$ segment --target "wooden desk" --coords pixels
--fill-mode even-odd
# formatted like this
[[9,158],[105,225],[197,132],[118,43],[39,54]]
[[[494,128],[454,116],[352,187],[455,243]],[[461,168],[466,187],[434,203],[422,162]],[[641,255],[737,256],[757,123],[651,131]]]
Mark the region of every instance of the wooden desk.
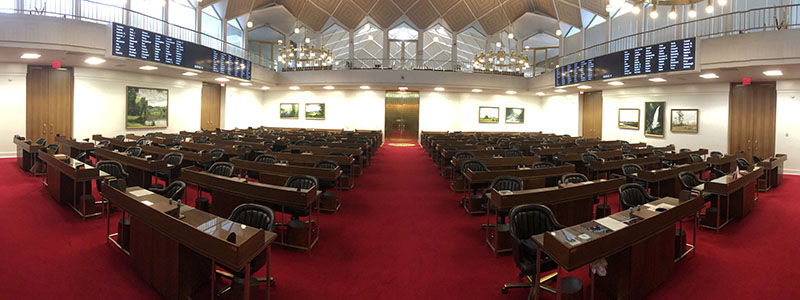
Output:
[[[732,217],[741,218],[748,214],[754,206],[757,199],[755,181],[764,174],[764,170],[760,167],[756,167],[752,172],[742,171],[742,175],[734,177],[735,174],[729,174],[725,176],[714,179],[698,186],[693,189],[700,192],[718,195],[717,205],[716,222],[712,225],[708,224],[704,222],[703,226],[718,231],[730,221]],[[726,205],[722,207],[721,202],[726,201]],[[726,216],[724,220],[720,216],[724,214]]]
[[56,136],[55,141],[60,144],[60,152],[74,158],[78,156],[82,153],[89,151],[94,150],[95,144],[91,142],[81,142],[67,138],[63,136]]
[[47,189],[53,199],[60,203],[69,205],[84,219],[88,217],[99,215],[101,212],[96,211],[96,202],[86,203],[81,201],[81,196],[92,194],[92,180],[104,178],[110,175],[97,169],[92,166],[68,157],[68,162],[57,159],[53,154],[40,152],[38,156],[43,162],[47,164]]
[[[572,271],[605,257],[608,262],[606,277],[592,278],[597,287],[616,299],[642,299],[664,282],[670,278],[675,262],[675,223],[682,224],[681,219],[697,214],[704,204],[703,198],[697,197],[684,201],[668,197],[651,202],[652,206],[665,203],[674,206],[663,212],[652,211],[645,207],[638,211],[632,211],[637,221],[610,233],[594,232],[588,229],[598,225],[597,219],[556,231],[537,235],[530,238],[538,245],[537,257],[541,257],[541,251],[547,253],[550,258],[558,264],[558,272]],[[606,217],[626,224],[630,218],[628,210]],[[581,233],[590,236],[588,240],[577,238]],[[570,243],[565,232],[574,237],[575,243]],[[556,299],[560,298],[560,280],[558,280],[556,289],[559,293]],[[538,299],[538,277],[534,281]]]
[[351,190],[354,186],[354,168],[351,167],[354,163],[354,158],[350,157],[337,156],[302,154],[296,154],[276,152],[270,152],[266,154],[272,155],[279,159],[279,160],[288,162],[288,164],[293,165],[312,167],[320,160],[326,160],[336,162],[344,170],[349,170],[347,181],[341,186],[345,190]]
[[356,148],[331,147],[309,146],[305,146],[289,145],[286,149],[294,150],[298,150],[304,153],[310,153],[313,155],[322,155],[329,156],[333,153],[342,153],[352,157],[354,161],[352,168],[354,168],[353,175],[357,177],[361,176],[362,165],[363,167],[366,163],[366,158],[360,147]]
[[232,156],[236,156],[240,155],[239,150],[233,146],[229,145],[205,144],[195,143],[182,141],[179,147],[196,151],[201,151],[205,150],[207,152],[214,149],[222,149],[227,157]]
[[279,237],[276,243],[280,245],[306,250],[310,250],[315,245],[319,238],[319,221],[318,198],[321,193],[316,187],[309,189],[298,189],[249,181],[243,178],[235,178],[215,175],[193,167],[186,167],[181,172],[181,181],[210,189],[212,195],[210,212],[218,216],[229,216],[235,207],[244,203],[255,203],[276,208],[277,212],[286,211],[286,207],[301,207],[309,209],[309,222],[310,226],[307,241],[302,245],[291,245],[286,238],[286,226],[288,222],[286,213],[277,213],[275,231]]
[[621,171],[623,165],[628,164],[634,164],[638,165],[644,169],[652,169],[648,166],[656,166],[660,165],[660,159],[656,157],[641,157],[643,158],[631,159],[614,160],[594,161],[590,162],[590,168],[597,172],[610,172]]
[[729,173],[735,170],[737,165],[736,159],[743,156],[740,154],[736,154],[734,155],[726,155],[721,158],[709,157],[706,160],[707,164],[711,166],[716,168],[725,173]]
[[473,187],[478,186],[488,186],[493,180],[499,176],[515,176],[521,178],[524,187],[532,189],[536,188],[545,187],[547,178],[560,178],[563,174],[575,172],[574,165],[564,165],[551,168],[547,168],[535,169],[531,168],[507,170],[487,171],[482,171],[474,172],[468,169],[464,175],[464,209],[469,214],[482,214],[485,210],[481,207],[481,203],[472,202],[471,196],[473,192]]
[[22,140],[15,138],[14,137],[13,141],[16,146],[17,152],[16,156],[18,165],[23,171],[30,172],[36,160],[39,150],[42,146],[35,144],[30,141]]
[[187,161],[190,162],[200,163],[210,161],[212,158],[210,153],[206,152],[201,153],[183,150],[165,148],[147,145],[142,146],[142,152],[152,155],[154,159],[163,159],[164,156],[170,153],[179,153],[183,154],[184,162],[181,167],[184,167],[192,165],[191,163],[187,163]]
[[702,155],[700,156],[706,155],[710,152],[706,149],[698,149],[700,150],[686,152],[672,153],[665,153],[665,159],[670,160],[674,164],[684,164],[692,162],[690,156],[693,154]]
[[661,147],[651,147],[653,148],[643,147],[633,148],[631,149],[631,153],[636,155],[639,156],[647,156],[652,155],[653,151],[655,150],[659,150],[665,152],[670,152],[675,150],[675,146],[673,145],[667,145],[669,146]]
[[760,192],[765,192],[780,185],[782,181],[783,173],[783,166],[787,158],[787,154],[778,154],[774,157],[770,158],[764,160],[757,163],[757,166],[761,167],[764,171],[764,176],[761,177],[758,182],[758,188]]
[[[502,157],[480,158],[474,158],[464,159],[452,158],[449,167],[449,179],[456,180],[460,175],[459,171],[464,162],[474,160],[480,160],[485,166],[491,170],[505,170],[514,169],[518,166],[525,165],[523,166],[531,167],[533,163],[539,162],[541,158],[534,156],[527,156],[525,157]],[[448,170],[446,167],[444,175],[448,175]]]
[[[103,189],[105,198],[112,204],[123,209],[123,217],[130,215],[130,231],[129,251],[122,250],[129,255],[131,264],[138,275],[166,299],[187,299],[197,294],[206,295],[215,293],[216,264],[220,264],[236,270],[244,270],[245,276],[244,299],[250,299],[250,262],[263,252],[268,256],[264,267],[268,278],[270,273],[270,243],[277,238],[275,233],[247,226],[183,205],[180,209],[181,219],[176,218],[177,202],[172,202],[162,196],[152,193],[138,197],[130,192],[142,191],[140,187],[129,188],[124,192],[104,183]],[[107,241],[119,246],[119,242],[113,238],[119,235],[110,231],[110,214],[107,219]],[[226,239],[233,233],[236,237],[235,241],[231,242]],[[212,287],[210,291],[198,291],[203,286]],[[269,297],[269,284],[266,284],[267,298]]]
[[[560,184],[559,186],[534,189],[527,189],[519,191],[498,191],[493,188],[487,196],[489,201],[495,209],[495,212],[502,211],[508,211],[514,207],[519,205],[536,203],[548,206],[553,212],[558,222],[568,227],[594,219],[593,209],[595,196],[604,195],[604,202],[607,203],[607,193],[616,191],[622,185],[626,183],[626,177],[616,175],[609,179],[602,179],[576,184]],[[510,237],[501,237],[496,230],[498,225],[499,215],[495,214],[494,222],[490,216],[492,212],[487,205],[487,216],[486,241],[489,246],[496,254],[511,251]],[[504,239],[509,239],[507,243]]]
[[649,189],[651,187],[651,195],[659,197],[678,197],[682,187],[680,183],[679,176],[680,172],[691,172],[696,173],[705,170],[707,164],[703,162],[697,162],[699,163],[686,164],[673,166],[669,168],[665,168],[653,170],[642,170],[631,176],[647,183]]
[[129,147],[136,146],[136,142],[134,141],[120,141],[116,139],[112,138],[104,137],[101,135],[93,135],[91,140],[97,141],[101,141],[106,140],[110,141],[109,148],[114,149],[116,149],[122,151],[128,148]]
[[153,174],[159,171],[167,171],[174,166],[168,165],[164,160],[149,160],[144,158],[131,156],[124,152],[117,152],[99,147],[95,149],[95,154],[100,158],[112,160],[120,162],[125,168],[128,175],[127,186],[140,186],[146,189],[151,187],[152,179]]
[[172,140],[166,137],[151,137],[132,134],[127,134],[125,135],[126,139],[138,141],[140,139],[144,138],[150,140],[152,143],[157,144],[165,145],[170,143],[171,141]]

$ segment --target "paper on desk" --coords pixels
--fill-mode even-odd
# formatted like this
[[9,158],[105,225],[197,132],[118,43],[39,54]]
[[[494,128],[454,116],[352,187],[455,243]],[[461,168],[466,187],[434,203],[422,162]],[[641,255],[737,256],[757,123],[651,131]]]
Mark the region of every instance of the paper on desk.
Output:
[[129,193],[137,197],[140,197],[150,195],[154,193],[148,190],[142,189],[143,190],[139,190],[131,192]]
[[647,209],[651,211],[656,212],[658,208],[663,208],[667,210],[672,208],[675,206],[670,204],[665,203],[661,203],[657,205],[653,205],[648,203],[644,205]]
[[600,219],[597,219],[594,221],[614,231],[624,228],[628,225],[624,223],[609,217],[605,217]]

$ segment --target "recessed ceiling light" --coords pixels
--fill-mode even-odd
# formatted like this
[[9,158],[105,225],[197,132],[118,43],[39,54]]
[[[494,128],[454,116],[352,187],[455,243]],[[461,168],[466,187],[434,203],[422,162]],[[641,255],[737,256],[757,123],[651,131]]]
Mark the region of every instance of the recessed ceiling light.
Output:
[[248,82],[243,82],[239,84],[242,86],[252,86],[252,83]]
[[442,87],[435,87],[434,90],[438,92],[441,92],[446,90]]
[[333,90],[334,88],[334,86],[327,85],[327,86],[322,87],[327,90]]
[[98,65],[104,63],[105,61],[104,59],[96,57],[90,57],[85,60],[85,63],[92,65]]
[[254,24],[253,23],[252,21],[247,21],[246,25],[248,29],[249,28],[252,28]]
[[707,79],[714,79],[719,78],[719,76],[713,73],[708,73],[700,75],[698,75],[702,78]]
[[262,86],[261,89],[264,90],[270,90],[270,87],[266,86]]
[[300,87],[298,86],[290,86],[289,89],[292,90],[300,90]]
[[41,57],[41,55],[36,53],[23,53],[20,58],[23,59],[37,59]]
[[770,70],[768,71],[764,71],[763,74],[767,76],[782,76],[783,74],[781,70]]
[[145,71],[157,70],[158,68],[159,67],[151,66],[142,66],[138,68],[141,70],[147,70]]
[[504,93],[511,95],[517,94],[517,92],[513,90],[509,90]]
[[182,73],[182,75],[187,76],[197,76],[198,74],[199,73],[191,72],[186,72]]
[[365,90],[369,90],[370,88],[370,86],[364,85],[363,85],[359,87],[361,88],[359,89]]
[[567,91],[563,89],[557,89],[553,91],[557,93],[563,93]]
[[482,89],[472,89],[472,92],[475,93],[479,93],[483,91]]
[[397,90],[399,90],[403,91],[408,89],[408,87],[402,86],[397,88],[399,89]]
[[543,96],[546,94],[543,92],[537,92],[536,95],[539,96]]
[[591,89],[591,86],[583,85],[581,85],[576,87],[579,89]]
[[226,82],[231,81],[227,78],[221,77],[217,78],[215,78],[215,81],[224,82]]
[[668,81],[662,78],[658,77],[656,78],[652,78],[648,79],[649,81],[654,82],[664,82]]
[[624,85],[624,83],[620,81],[612,81],[607,83],[610,85],[615,86],[620,86]]

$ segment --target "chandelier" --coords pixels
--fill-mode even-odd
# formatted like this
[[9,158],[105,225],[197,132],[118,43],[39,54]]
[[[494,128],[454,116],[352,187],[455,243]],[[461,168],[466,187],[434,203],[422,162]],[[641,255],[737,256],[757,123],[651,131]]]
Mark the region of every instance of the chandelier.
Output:
[[333,59],[331,50],[322,47],[318,48],[311,46],[302,45],[299,47],[292,45],[288,45],[290,46],[281,48],[279,52],[278,61],[285,66],[292,68],[304,68],[327,67],[331,66]]
[[528,57],[521,53],[517,54],[513,51],[509,53],[502,50],[496,51],[498,52],[490,51],[488,54],[482,53],[474,55],[473,66],[475,70],[486,71],[511,72],[521,72],[530,68],[528,61]]

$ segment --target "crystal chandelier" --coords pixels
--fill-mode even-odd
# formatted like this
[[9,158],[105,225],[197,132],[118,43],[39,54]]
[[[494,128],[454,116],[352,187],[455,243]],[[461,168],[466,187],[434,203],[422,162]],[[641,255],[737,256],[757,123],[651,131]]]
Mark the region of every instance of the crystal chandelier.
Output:
[[518,54],[513,51],[509,53],[501,49],[497,52],[491,51],[488,54],[482,53],[474,55],[473,66],[475,70],[486,71],[509,72],[522,72],[530,68],[528,61],[528,57],[520,53]]
[[281,48],[279,52],[278,60],[283,66],[291,68],[303,68],[328,67],[332,65],[333,59],[331,50],[327,49],[323,47],[317,48],[313,46],[302,45],[299,47],[292,45],[288,45],[290,46]]

